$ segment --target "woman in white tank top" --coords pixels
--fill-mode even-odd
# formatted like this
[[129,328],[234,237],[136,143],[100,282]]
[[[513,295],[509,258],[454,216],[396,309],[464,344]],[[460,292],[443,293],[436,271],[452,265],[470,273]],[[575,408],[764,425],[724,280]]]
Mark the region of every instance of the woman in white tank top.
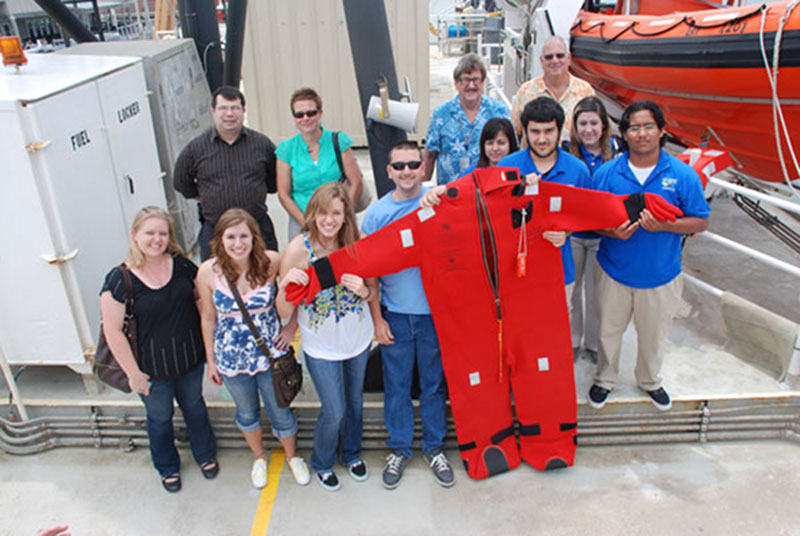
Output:
[[[301,304],[297,309],[297,318],[307,368],[318,393],[322,407],[316,426],[311,465],[322,488],[332,491],[339,489],[340,484],[333,468],[338,452],[340,461],[356,481],[367,479],[367,469],[361,457],[363,387],[367,361],[374,331],[368,300],[378,299],[377,280],[365,280],[353,274],[343,274],[341,284],[321,292],[309,303]],[[280,267],[280,287],[276,303],[278,311],[284,318],[294,315],[294,306],[285,300],[285,286],[291,282],[303,285],[308,284],[308,276],[304,271],[310,263],[354,242],[360,237],[351,201],[344,186],[337,182],[321,185],[312,196],[307,207],[302,232],[289,243]]]

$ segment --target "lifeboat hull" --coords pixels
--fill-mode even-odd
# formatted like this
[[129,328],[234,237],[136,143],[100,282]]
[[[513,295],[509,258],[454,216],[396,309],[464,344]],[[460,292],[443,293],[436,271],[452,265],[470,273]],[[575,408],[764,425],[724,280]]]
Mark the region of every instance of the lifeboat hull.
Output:
[[[784,182],[784,178],[779,159],[773,115],[773,94],[760,46],[762,19],[764,46],[768,60],[772,66],[776,30],[785,11],[787,2],[768,3],[765,12],[757,6],[700,11],[654,16],[607,15],[582,11],[571,31],[571,49],[574,73],[590,82],[597,90],[624,106],[636,100],[648,99],[657,102],[665,112],[668,132],[686,145],[701,145],[728,150],[740,170],[763,180]],[[777,92],[790,137],[800,140],[800,7],[786,19],[781,40]],[[798,176],[786,145],[786,138],[781,138],[782,150],[791,180]]]

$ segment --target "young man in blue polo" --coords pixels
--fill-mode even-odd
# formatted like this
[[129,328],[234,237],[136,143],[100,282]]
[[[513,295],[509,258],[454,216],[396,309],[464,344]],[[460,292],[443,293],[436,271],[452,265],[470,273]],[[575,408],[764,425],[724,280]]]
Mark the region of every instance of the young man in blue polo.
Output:
[[710,208],[704,197],[701,181],[694,170],[662,149],[665,119],[659,107],[651,101],[638,101],[625,108],[618,127],[629,149],[623,155],[601,166],[592,177],[597,189],[617,194],[650,193],[658,194],[683,211],[683,216],[672,222],[658,222],[647,209],[643,211],[638,222],[603,231],[597,258],[601,268],[596,275],[595,299],[599,317],[600,342],[596,375],[589,393],[589,404],[598,409],[603,407],[618,378],[622,337],[632,317],[637,334],[637,358],[635,373],[637,385],[649,395],[654,405],[661,410],[669,410],[672,403],[659,375],[663,360],[663,345],[680,301],[682,289],[681,266],[681,235],[702,232],[707,228]]
[[[454,484],[454,473],[444,454],[444,438],[447,432],[446,413],[446,388],[437,335],[423,287],[419,268],[410,268],[398,273],[380,277],[380,304],[371,300],[370,305],[377,339],[381,346],[384,389],[384,418],[389,435],[387,446],[391,449],[382,477],[384,487],[392,490],[400,484],[404,469],[411,458],[414,432],[414,410],[411,395],[412,377],[416,360],[421,391],[420,410],[422,421],[422,449],[438,483],[446,488]],[[384,196],[369,208],[362,223],[362,231],[366,234],[372,233],[417,209],[423,193],[422,183],[425,176],[425,167],[419,147],[413,141],[394,144],[389,153],[388,176],[394,183],[395,189]]]
[[[520,117],[527,147],[506,156],[497,165],[501,167],[517,167],[523,177],[532,174],[539,176],[539,180],[585,188],[591,188],[591,180],[586,165],[577,158],[560,148],[559,141],[565,118],[564,110],[556,101],[549,97],[538,97],[525,105]],[[545,231],[542,236],[561,249],[567,303],[570,308],[575,276],[575,268],[569,238],[569,231]]]

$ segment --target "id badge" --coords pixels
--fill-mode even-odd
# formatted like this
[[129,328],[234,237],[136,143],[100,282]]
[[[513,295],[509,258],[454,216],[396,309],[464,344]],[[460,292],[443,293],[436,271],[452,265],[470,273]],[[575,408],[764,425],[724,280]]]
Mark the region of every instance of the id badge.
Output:
[[460,171],[463,172],[467,170],[470,166],[470,161],[469,157],[465,156],[460,158]]

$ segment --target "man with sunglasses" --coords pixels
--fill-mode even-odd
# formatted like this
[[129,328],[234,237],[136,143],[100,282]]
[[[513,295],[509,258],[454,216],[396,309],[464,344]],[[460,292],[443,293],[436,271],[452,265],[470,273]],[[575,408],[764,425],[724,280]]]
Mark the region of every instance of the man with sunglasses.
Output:
[[437,184],[443,185],[455,180],[476,164],[480,155],[480,138],[482,130],[487,121],[494,117],[501,117],[511,120],[509,112],[504,104],[483,94],[486,69],[480,57],[475,54],[466,54],[459,62],[454,70],[454,82],[458,95],[435,109],[430,122],[425,141],[425,182],[431,179],[435,163],[437,174]]
[[275,146],[267,136],[244,126],[245,108],[245,97],[236,87],[222,86],[213,93],[211,110],[214,125],[188,143],[176,160],[174,175],[174,188],[187,198],[200,201],[202,225],[198,239],[202,261],[210,257],[210,243],[217,220],[228,209],[235,207],[246,209],[257,221],[267,249],[278,251],[278,244],[272,222],[267,212],[266,198],[268,193],[277,192]]
[[[571,58],[566,41],[558,36],[551,36],[543,44],[540,60],[543,71],[543,75],[521,85],[512,102],[512,118],[518,137],[523,135],[523,127],[519,117],[528,102],[539,96],[548,96],[556,100],[562,107],[565,113],[565,124],[570,125],[573,108],[584,97],[596,95],[591,85],[569,73]],[[569,142],[569,128],[563,128],[561,134],[561,142]],[[525,145],[524,136],[521,141]]]
[[[405,466],[411,458],[414,433],[414,411],[411,395],[412,379],[415,361],[419,372],[420,394],[420,410],[422,421],[422,447],[425,458],[440,486],[449,487],[455,483],[453,471],[444,453],[444,438],[447,432],[446,413],[446,389],[439,345],[430,310],[423,287],[419,268],[410,268],[397,273],[380,277],[380,302],[370,301],[376,338],[381,345],[384,391],[384,418],[389,435],[387,446],[391,449],[383,475],[383,486],[392,490],[400,484]],[[396,144],[390,149],[387,173],[395,188],[372,205],[365,214],[361,230],[366,234],[371,234],[417,209],[424,191],[422,186],[425,170],[421,152],[415,142],[403,141]]]

